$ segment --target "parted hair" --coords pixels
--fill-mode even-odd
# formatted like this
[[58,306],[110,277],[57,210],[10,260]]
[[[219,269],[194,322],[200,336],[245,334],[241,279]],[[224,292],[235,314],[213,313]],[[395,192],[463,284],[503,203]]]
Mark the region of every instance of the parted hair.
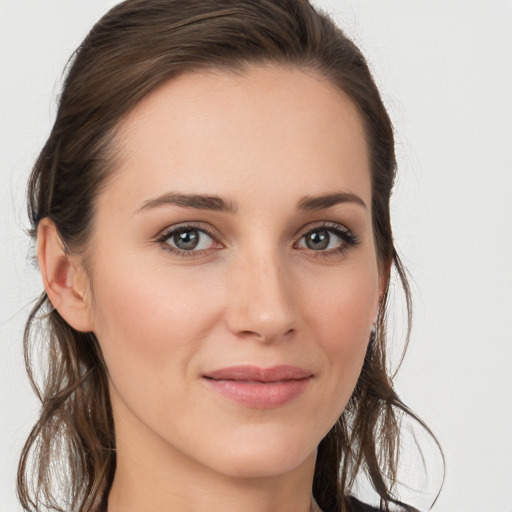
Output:
[[[393,244],[389,205],[396,167],[392,125],[368,66],[360,50],[327,15],[312,6],[307,0],[128,0],[115,6],[93,27],[68,64],[56,119],[49,137],[34,166],[28,185],[28,208],[31,236],[35,238],[40,220],[48,217],[55,225],[66,252],[85,256],[95,212],[95,201],[115,169],[116,131],[130,111],[158,85],[186,72],[214,69],[243,73],[249,66],[271,64],[313,71],[343,91],[358,108],[364,127],[371,168],[373,229],[379,265],[386,274],[393,269],[404,290],[410,320],[410,294],[405,272]],[[42,405],[40,415],[24,447],[18,468],[18,494],[25,511],[60,511],[93,512],[113,481],[116,465],[116,440],[108,386],[107,370],[94,332],[79,332],[66,323],[43,292],[27,320],[24,339],[27,371]],[[430,433],[426,425],[407,408],[395,392],[386,359],[387,290],[381,302],[375,330],[371,334],[362,372],[346,409],[319,446],[312,494],[325,512],[351,512],[353,501],[348,499],[358,473],[365,472],[380,498],[382,511],[397,503],[396,486],[402,417],[410,416]],[[42,375],[36,375],[35,366],[43,366]]]

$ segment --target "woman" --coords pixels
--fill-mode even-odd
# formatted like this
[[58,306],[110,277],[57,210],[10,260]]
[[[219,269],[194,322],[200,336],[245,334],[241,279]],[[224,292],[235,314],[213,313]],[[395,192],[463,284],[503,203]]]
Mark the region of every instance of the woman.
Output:
[[95,25],[77,52],[68,71],[54,128],[34,167],[29,186],[29,210],[45,292],[29,318],[26,333],[27,359],[31,352],[31,336],[40,317],[47,330],[47,378],[39,394],[44,407],[22,453],[18,477],[19,494],[25,510],[59,509],[58,469],[65,469],[63,510],[94,511],[349,511],[372,510],[350,495],[357,475],[366,471],[381,500],[381,510],[407,509],[394,494],[401,415],[413,415],[399,399],[386,372],[385,343],[386,300],[390,271],[393,264],[409,297],[403,270],[394,248],[389,217],[389,201],[395,170],[392,126],[361,53],[330,20],[304,0],[129,0],[116,6]]

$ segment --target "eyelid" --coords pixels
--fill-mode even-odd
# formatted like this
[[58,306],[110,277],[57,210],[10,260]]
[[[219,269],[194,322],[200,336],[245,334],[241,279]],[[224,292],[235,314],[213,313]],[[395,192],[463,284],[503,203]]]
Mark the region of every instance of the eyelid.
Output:
[[181,231],[189,229],[190,230],[196,230],[204,232],[210,236],[215,239],[219,238],[219,237],[215,230],[206,224],[201,222],[191,221],[178,222],[179,223],[168,226],[161,230],[155,237],[156,240],[163,240],[168,239],[170,235],[175,233],[181,230]]
[[351,236],[355,236],[351,230],[345,225],[341,223],[332,221],[314,221],[306,224],[299,229],[296,233],[297,240],[301,238],[313,231],[322,229],[335,231],[336,232],[340,232]]

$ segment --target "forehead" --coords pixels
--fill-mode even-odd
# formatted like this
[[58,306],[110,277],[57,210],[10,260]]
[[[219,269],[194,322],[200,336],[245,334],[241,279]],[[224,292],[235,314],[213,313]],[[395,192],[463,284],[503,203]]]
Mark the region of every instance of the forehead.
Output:
[[242,73],[219,71],[186,73],[163,84],[137,105],[121,125],[117,140],[122,152],[113,178],[118,191],[120,186],[125,201],[138,201],[142,195],[150,196],[164,189],[232,196],[248,190],[258,191],[263,180],[272,191],[289,194],[324,193],[337,189],[346,189],[359,195],[369,204],[371,188],[368,155],[363,125],[357,108],[345,93],[312,71],[274,66],[251,67]]

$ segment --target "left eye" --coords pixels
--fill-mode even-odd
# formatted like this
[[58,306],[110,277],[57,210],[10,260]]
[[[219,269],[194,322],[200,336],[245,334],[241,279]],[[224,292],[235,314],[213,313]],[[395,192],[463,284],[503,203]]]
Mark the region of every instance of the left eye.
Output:
[[205,232],[199,229],[183,228],[168,234],[164,242],[173,248],[183,251],[197,251],[209,249],[214,242],[213,238]]
[[338,249],[343,246],[345,241],[342,235],[337,233],[335,230],[322,228],[313,230],[305,234],[298,242],[298,247],[308,249],[315,251],[326,251]]

